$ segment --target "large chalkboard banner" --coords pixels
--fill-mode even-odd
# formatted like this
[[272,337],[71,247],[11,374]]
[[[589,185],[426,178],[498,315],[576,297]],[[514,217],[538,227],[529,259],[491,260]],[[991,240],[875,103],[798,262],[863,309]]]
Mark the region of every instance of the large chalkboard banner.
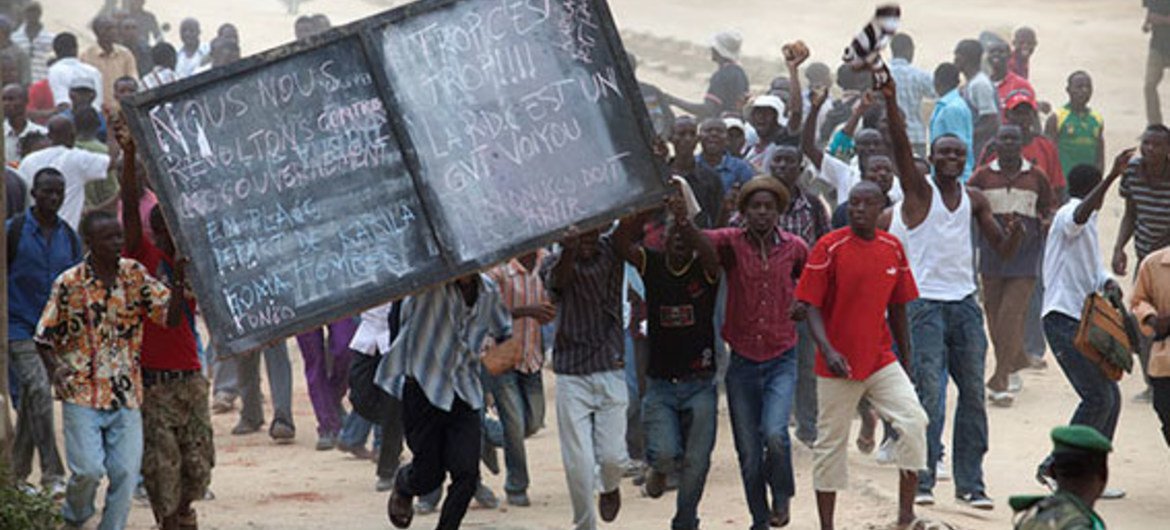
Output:
[[651,129],[607,7],[602,0],[425,0],[134,97],[124,105],[131,128],[146,157],[165,216],[181,251],[191,258],[195,287],[218,352],[241,353],[437,282],[461,275],[554,241],[569,225],[593,226],[657,202],[663,194],[665,170],[651,155]]

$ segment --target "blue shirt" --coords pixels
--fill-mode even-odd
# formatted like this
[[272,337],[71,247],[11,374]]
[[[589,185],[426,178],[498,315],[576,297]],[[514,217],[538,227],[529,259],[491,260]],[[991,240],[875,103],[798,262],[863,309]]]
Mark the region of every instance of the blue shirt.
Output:
[[956,88],[939,99],[933,112],[930,123],[930,140],[932,144],[939,137],[945,134],[953,134],[962,140],[967,146],[967,160],[966,167],[960,181],[965,182],[969,179],[974,168],[975,158],[979,155],[974,152],[973,141],[974,122],[970,107]]
[[480,354],[489,335],[500,343],[511,337],[512,319],[496,284],[487,276],[480,274],[478,293],[474,305],[468,306],[457,283],[453,281],[435,286],[403,300],[401,307],[400,328],[386,355],[381,360],[374,379],[378,385],[400,399],[406,376],[415,379],[433,406],[449,412],[457,396],[475,410],[483,408],[483,394],[480,378]]
[[[38,321],[49,298],[53,281],[63,272],[81,261],[79,244],[77,256],[66,223],[58,216],[57,225],[47,241],[42,235],[39,224],[30,207],[26,212],[24,224],[16,254],[9,267],[8,281],[9,341],[33,339]],[[5,231],[10,225],[11,219],[6,222]]]
[[732,156],[726,153],[723,158],[717,166],[713,167],[706,162],[701,155],[696,155],[696,163],[699,167],[715,171],[719,174],[723,184],[725,193],[729,190],[736,184],[742,185],[754,177],[756,173],[750,164],[743,160]]

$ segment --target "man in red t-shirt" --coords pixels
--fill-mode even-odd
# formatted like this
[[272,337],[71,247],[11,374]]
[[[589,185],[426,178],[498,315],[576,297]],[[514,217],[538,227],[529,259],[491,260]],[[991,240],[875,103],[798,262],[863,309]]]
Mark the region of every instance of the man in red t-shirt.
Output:
[[[143,480],[156,521],[161,529],[196,527],[196,517],[190,503],[204,498],[214,464],[214,449],[208,401],[208,382],[202,375],[196,344],[194,324],[195,301],[188,300],[183,321],[178,325],[168,328],[148,322],[145,327],[141,352],[142,377],[144,388],[142,411],[144,450],[142,460]],[[143,235],[143,223],[138,211],[141,191],[137,181],[136,164],[127,163],[123,165],[121,187],[125,241],[124,255],[142,263],[152,275],[169,285],[175,276],[174,271],[185,264],[176,259],[174,244],[157,205],[151,210],[149,218],[156,244]],[[127,161],[135,159],[135,145],[123,123],[114,125],[114,132]]]
[[[917,486],[917,470],[926,468],[926,428],[928,420],[909,377],[912,356],[905,305],[918,297],[917,288],[902,245],[895,236],[876,228],[887,201],[878,185],[864,181],[853,188],[848,198],[850,227],[834,231],[821,238],[811,252],[795,293],[798,300],[807,306],[807,319],[820,353],[815,363],[818,380],[818,437],[814,446],[814,483],[822,529],[832,529],[836,492],[847,488],[847,450],[850,425],[860,400],[866,397],[880,415],[890,421],[899,435],[896,444],[896,459],[900,472],[898,526],[914,522],[914,498]],[[901,366],[891,347],[891,327],[901,354]]]

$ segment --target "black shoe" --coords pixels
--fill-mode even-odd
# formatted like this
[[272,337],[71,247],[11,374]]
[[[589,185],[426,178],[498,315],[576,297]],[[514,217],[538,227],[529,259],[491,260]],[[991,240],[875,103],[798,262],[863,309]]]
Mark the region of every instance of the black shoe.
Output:
[[651,467],[647,469],[643,486],[643,491],[649,498],[660,498],[664,493],[666,488],[667,476],[657,471]]
[[274,420],[270,426],[269,431],[269,436],[278,444],[290,444],[294,442],[295,438],[295,427],[290,423],[283,420]]
[[391,523],[397,528],[404,529],[410,527],[414,513],[412,499],[408,496],[400,494],[395,487],[389,496],[387,508],[388,517]]
[[607,493],[603,493],[599,496],[598,505],[600,517],[605,522],[611,522],[615,520],[621,508],[621,501],[620,488],[616,488],[612,491]]
[[960,503],[975,509],[987,511],[994,509],[994,503],[984,492],[980,491],[957,495],[956,500]]
[[251,423],[241,419],[231,431],[231,435],[245,435],[257,432],[261,429],[263,423]]
[[774,506],[769,517],[769,526],[776,528],[781,528],[787,526],[790,522],[790,515],[789,504],[786,500],[784,503]]

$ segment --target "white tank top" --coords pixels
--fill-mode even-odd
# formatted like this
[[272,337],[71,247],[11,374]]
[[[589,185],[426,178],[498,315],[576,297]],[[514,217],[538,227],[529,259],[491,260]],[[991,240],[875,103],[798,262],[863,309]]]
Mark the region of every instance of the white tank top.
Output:
[[931,190],[931,203],[926,217],[915,229],[908,229],[902,215],[902,202],[896,203],[889,231],[901,240],[904,246],[921,298],[936,301],[959,301],[976,291],[972,234],[972,208],[968,194],[963,185],[959,183],[961,200],[956,211],[949,210],[943,202],[941,194],[933,182],[928,179]]

